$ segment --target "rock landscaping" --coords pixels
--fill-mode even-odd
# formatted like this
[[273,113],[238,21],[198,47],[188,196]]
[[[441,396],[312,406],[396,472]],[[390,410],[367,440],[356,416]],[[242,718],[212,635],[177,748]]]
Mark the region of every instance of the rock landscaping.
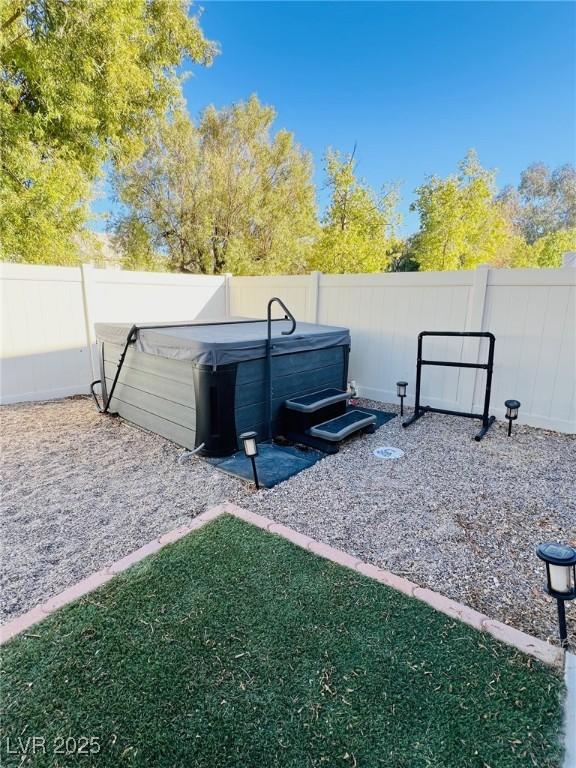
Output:
[[[555,604],[542,593],[543,569],[533,550],[543,540],[575,541],[576,537],[576,505],[574,489],[575,437],[516,425],[512,438],[506,437],[506,424],[497,423],[480,444],[472,439],[476,424],[454,417],[428,415],[405,431],[395,418],[372,434],[350,440],[339,452],[273,489],[255,492],[252,486],[228,476],[158,436],[141,431],[117,419],[100,416],[87,397],[3,407],[0,412],[2,422],[4,543],[1,572],[3,620],[10,619],[221,501],[230,500],[474,608],[483,613],[543,639],[556,640]],[[387,445],[405,451],[401,459],[377,459],[373,451]],[[365,401],[366,405],[394,411],[395,406]],[[574,626],[576,610],[568,603],[568,621]]]

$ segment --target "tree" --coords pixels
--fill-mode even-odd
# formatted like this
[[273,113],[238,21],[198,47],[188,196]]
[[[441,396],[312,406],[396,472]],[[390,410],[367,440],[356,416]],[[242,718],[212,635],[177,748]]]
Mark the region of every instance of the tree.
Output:
[[196,125],[179,109],[149,139],[144,156],[115,174],[115,189],[126,210],[115,223],[116,238],[126,255],[134,258],[134,243],[131,236],[126,236],[137,223],[152,249],[163,254],[170,269],[211,274],[229,270],[239,274],[260,274],[303,271],[316,219],[311,159],[294,141],[292,134],[284,130],[271,134],[275,113],[271,107],[263,107],[254,95],[249,101],[218,110],[209,106]]
[[576,170],[573,165],[566,164],[552,171],[542,163],[536,163],[528,167],[522,174],[518,189],[507,185],[497,197],[511,223],[519,234],[530,244],[535,243],[538,239],[558,231],[576,227]]
[[535,262],[534,266],[543,267],[562,267],[562,256],[565,252],[572,251],[576,251],[576,227],[571,228],[558,230],[547,234],[536,240],[532,247]]
[[186,57],[209,64],[216,48],[203,37],[197,17],[188,17],[188,3],[183,0],[4,0],[0,20],[0,124],[1,128],[0,213],[3,223],[0,255],[7,260],[64,263],[75,260],[74,242],[85,221],[91,186],[106,160],[119,168],[139,155],[151,126],[180,97],[181,79],[175,71]]
[[[123,255],[120,262],[121,267],[126,270],[145,271],[166,271],[168,266],[164,257],[154,249],[145,226],[135,217],[128,215],[118,222],[116,231],[112,232],[111,241],[116,253]],[[125,248],[127,243],[131,244],[129,249]]]
[[447,270],[470,269],[482,263],[495,263],[512,234],[509,226],[500,206],[494,202],[494,173],[483,169],[475,152],[471,149],[459,167],[459,174],[443,179],[433,176],[416,190],[417,198],[410,208],[419,212],[420,220],[420,231],[413,237],[411,254],[423,270]]
[[419,271],[419,264],[415,255],[415,248],[417,240],[417,234],[413,234],[404,240],[399,240],[397,248],[393,254],[388,269],[391,272],[408,272]]
[[576,251],[576,227],[568,229],[560,229],[544,235],[531,244],[527,243],[519,237],[520,245],[513,251],[510,266],[520,268],[557,268],[562,266],[562,255],[569,251]]
[[389,268],[393,255],[399,248],[398,240],[394,236],[394,229],[400,220],[396,212],[397,192],[395,187],[387,188],[378,198],[371,188],[356,178],[355,170],[354,153],[344,158],[336,151],[328,150],[325,167],[328,187],[331,191],[331,200],[322,222],[322,230],[311,252],[310,267],[321,271],[334,273],[383,271]]

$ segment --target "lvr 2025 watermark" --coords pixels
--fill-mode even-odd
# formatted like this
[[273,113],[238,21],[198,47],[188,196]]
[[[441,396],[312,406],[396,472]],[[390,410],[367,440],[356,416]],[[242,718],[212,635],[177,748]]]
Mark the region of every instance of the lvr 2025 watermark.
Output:
[[38,735],[14,738],[6,737],[4,744],[5,754],[12,755],[29,755],[48,754],[71,755],[93,755],[100,752],[100,738],[96,736],[57,736],[51,739]]

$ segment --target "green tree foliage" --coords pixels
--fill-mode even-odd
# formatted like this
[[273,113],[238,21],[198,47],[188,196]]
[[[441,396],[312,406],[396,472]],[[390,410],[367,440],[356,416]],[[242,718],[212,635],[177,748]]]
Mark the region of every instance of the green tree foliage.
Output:
[[408,272],[419,271],[420,265],[417,260],[415,251],[418,234],[413,234],[403,241],[399,241],[398,247],[396,251],[393,255],[389,266],[388,271],[395,272]]
[[545,164],[538,163],[530,166],[522,173],[519,188],[507,187],[498,195],[497,200],[510,224],[512,235],[508,261],[504,266],[521,267],[560,267],[563,252],[576,249],[576,169],[570,165],[563,165],[551,171]]
[[151,124],[173,104],[180,94],[181,79],[175,71],[185,57],[208,64],[216,48],[204,39],[196,17],[188,16],[188,3],[184,0],[3,0],[0,8],[0,133],[1,143],[0,178],[0,216],[3,221],[0,254],[4,259],[33,262],[69,263],[77,258],[74,244],[86,218],[86,206],[92,183],[107,160],[119,167],[141,154]]
[[115,223],[115,236],[125,256],[125,263],[140,267],[151,252],[162,253],[170,270],[208,273],[265,274],[279,272],[300,272],[304,270],[316,219],[311,159],[295,143],[291,133],[282,130],[273,135],[274,109],[261,105],[254,95],[249,101],[219,110],[209,106],[196,125],[179,109],[150,137],[143,156],[116,174],[115,186],[119,200],[124,204],[125,212]]
[[378,197],[371,188],[356,178],[354,154],[343,158],[338,151],[328,150],[325,167],[328,186],[331,192],[331,201],[322,222],[322,228],[311,252],[309,264],[312,269],[335,273],[384,271],[389,269],[394,256],[400,249],[399,241],[394,235],[394,229],[400,219],[396,212],[397,190],[393,186]]
[[494,200],[494,173],[482,168],[474,151],[470,151],[460,165],[458,174],[444,179],[432,176],[416,190],[417,198],[411,208],[420,214],[420,229],[412,242],[412,257],[418,261],[421,270],[454,270],[475,268],[478,264],[495,262],[511,235],[510,227],[501,208]]
[[555,231],[542,236],[532,245],[533,258],[531,266],[546,267],[560,267],[562,254],[569,251],[576,251],[576,226],[569,229]]
[[560,266],[562,252],[576,249],[576,170],[570,164],[551,170],[541,163],[526,168],[517,188],[507,187],[496,197],[494,174],[482,168],[474,152],[469,153],[454,176],[429,178],[418,189],[413,209],[420,214],[420,230],[403,244],[394,233],[398,224],[396,187],[387,188],[379,195],[357,178],[354,159],[329,150],[325,163],[331,202],[320,224],[317,220],[310,158],[287,131],[272,132],[275,113],[256,99],[219,110],[208,108],[196,125],[184,113],[181,98],[182,63],[187,59],[209,64],[217,49],[203,37],[197,16],[190,16],[188,0],[0,0],[0,259],[37,263],[73,264],[98,251],[85,229],[94,182],[110,167],[116,192],[125,209],[114,225],[114,242],[123,254],[125,268],[166,269],[211,273],[229,270],[239,274],[298,273],[310,268],[331,272],[472,268],[481,262],[498,266],[543,267]]
[[497,198],[518,233],[530,244],[535,243],[538,239],[556,232],[576,227],[576,169],[570,165],[563,165],[551,171],[545,164],[538,163],[530,166],[522,173],[518,188],[508,186],[504,188]]
[[544,235],[531,244],[519,237],[515,237],[515,246],[512,250],[509,261],[505,266],[520,268],[556,268],[562,266],[562,255],[569,251],[576,251],[576,226],[569,229],[557,230]]
[[[155,250],[151,242],[145,225],[134,216],[128,214],[118,221],[110,239],[115,252],[122,254],[121,267],[126,270],[147,271],[165,271],[169,268],[164,257]],[[126,248],[127,243],[130,247]]]

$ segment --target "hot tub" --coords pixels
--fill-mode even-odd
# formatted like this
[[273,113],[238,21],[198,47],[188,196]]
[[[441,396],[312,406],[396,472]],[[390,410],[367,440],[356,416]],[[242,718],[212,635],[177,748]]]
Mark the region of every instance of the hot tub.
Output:
[[[239,449],[238,435],[244,431],[255,430],[260,440],[283,433],[283,404],[285,400],[327,388],[345,389],[347,385],[350,336],[349,329],[308,323],[297,322],[293,334],[282,335],[293,328],[290,320],[272,321],[271,352],[271,435],[268,434],[267,322],[243,319],[220,323],[139,325],[128,348],[109,407],[127,420],[191,450],[203,445],[202,454],[213,457],[230,455]],[[105,402],[113,384],[119,361],[133,326],[121,323],[98,323],[95,328],[99,348],[103,397]]]

